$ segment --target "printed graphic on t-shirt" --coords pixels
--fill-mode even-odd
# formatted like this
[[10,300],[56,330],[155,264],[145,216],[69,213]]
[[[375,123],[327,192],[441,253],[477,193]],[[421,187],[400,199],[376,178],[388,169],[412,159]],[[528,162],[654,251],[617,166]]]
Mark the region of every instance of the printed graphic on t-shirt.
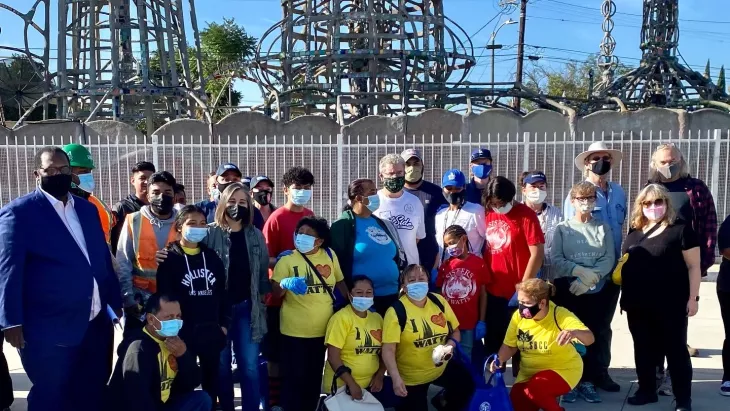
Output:
[[[412,230],[415,228],[411,218],[405,215],[401,214],[394,215],[389,211],[385,211],[382,216],[388,219],[397,229],[402,230]],[[411,210],[410,212],[412,215],[413,209],[412,205],[407,204],[405,208],[409,208],[409,206]]]
[[387,245],[392,241],[385,231],[378,227],[372,226],[368,226],[366,231],[370,239],[374,242],[380,245]]
[[491,254],[500,254],[503,250],[505,248],[509,246],[511,242],[511,234],[509,225],[507,222],[500,220],[497,220],[488,222],[486,233],[486,239],[488,243]]
[[[307,287],[307,294],[319,294],[327,292],[322,283],[317,276],[308,265],[303,268],[305,272],[304,276]],[[317,264],[315,267],[325,281],[331,276],[331,267],[328,265],[321,265]],[[293,268],[295,277],[300,277],[300,266],[294,266]]]
[[539,341],[535,341],[529,330],[524,331],[519,328],[518,333],[517,341],[522,345],[520,351],[524,352],[531,351],[536,351],[541,354],[551,354],[550,346],[550,342],[545,340]]
[[[447,336],[447,332],[439,333],[435,333],[428,320],[422,319],[421,330],[419,330],[415,319],[410,319],[411,331],[416,334],[420,334],[420,337],[413,341],[415,348],[422,348],[434,346],[442,343]],[[443,313],[439,313],[438,315],[432,315],[430,318],[430,322],[443,328],[446,327],[447,321]]]
[[449,300],[450,304],[460,304],[467,303],[476,294],[477,288],[475,278],[475,274],[469,270],[464,268],[456,268],[448,273],[445,278],[442,288],[443,295]]
[[158,360],[160,376],[161,386],[160,388],[161,392],[170,392],[177,370],[177,361],[174,355],[170,354],[166,355],[161,351],[158,355]]
[[358,327],[355,327],[356,333],[355,339],[358,345],[355,349],[355,355],[368,354],[372,354],[379,355],[381,350],[382,338],[382,329],[372,330],[362,330]]
[[[189,296],[209,296],[213,294],[214,285],[216,281],[214,273],[204,268],[189,271],[180,282],[189,289]],[[197,280],[204,280],[202,281],[195,281]]]

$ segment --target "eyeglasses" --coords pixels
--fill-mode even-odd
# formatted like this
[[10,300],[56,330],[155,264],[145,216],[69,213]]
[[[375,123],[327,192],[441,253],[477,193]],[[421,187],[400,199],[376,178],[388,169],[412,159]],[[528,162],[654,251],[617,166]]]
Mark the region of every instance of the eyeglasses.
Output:
[[42,168],[38,169],[41,170],[48,176],[53,176],[61,174],[62,175],[70,175],[72,172],[71,167],[67,166],[62,166],[60,167],[52,167]]
[[577,201],[582,203],[593,202],[595,201],[597,197],[595,196],[590,196],[586,197],[575,197],[574,200],[578,200]]
[[664,199],[656,199],[652,201],[649,200],[641,202],[644,207],[649,207],[653,205],[656,206],[663,206],[665,202]]
[[601,160],[608,162],[612,161],[612,157],[607,155],[608,156],[595,156],[591,158],[591,161],[596,162],[600,161]]

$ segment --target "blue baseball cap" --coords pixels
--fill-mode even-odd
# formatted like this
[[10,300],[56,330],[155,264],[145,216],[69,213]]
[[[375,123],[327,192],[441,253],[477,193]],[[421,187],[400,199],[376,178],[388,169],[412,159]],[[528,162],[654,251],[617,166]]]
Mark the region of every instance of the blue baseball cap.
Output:
[[251,188],[255,188],[260,182],[268,182],[271,186],[273,189],[274,185],[273,181],[266,176],[256,176],[258,177],[254,177],[251,181]]
[[442,181],[442,187],[452,186],[457,187],[465,187],[466,183],[466,178],[464,174],[460,170],[456,169],[452,169],[447,171],[443,176]]
[[491,151],[485,148],[478,148],[472,152],[470,161],[473,162],[479,159],[487,159],[492,160]]
[[216,176],[220,176],[229,171],[234,171],[239,177],[243,177],[243,176],[238,166],[233,163],[224,163],[219,166],[216,173]]
[[528,174],[528,175],[524,177],[523,182],[525,184],[533,184],[541,182],[546,183],[547,183],[547,179],[544,173],[540,172],[536,172],[534,173]]

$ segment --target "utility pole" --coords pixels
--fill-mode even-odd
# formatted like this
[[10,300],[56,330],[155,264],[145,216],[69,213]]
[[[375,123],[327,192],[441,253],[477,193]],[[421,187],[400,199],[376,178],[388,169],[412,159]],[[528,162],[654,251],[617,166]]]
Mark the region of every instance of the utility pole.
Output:
[[[516,82],[521,86],[523,79],[524,51],[525,30],[526,18],[526,11],[528,0],[521,0],[520,11],[518,48]],[[515,109],[519,111],[521,107],[521,101],[518,96],[515,100]]]

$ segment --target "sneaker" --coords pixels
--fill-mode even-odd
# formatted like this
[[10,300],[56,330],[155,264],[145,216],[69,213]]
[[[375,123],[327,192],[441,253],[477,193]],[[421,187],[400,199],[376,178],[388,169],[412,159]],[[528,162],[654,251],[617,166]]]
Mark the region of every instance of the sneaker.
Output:
[[575,403],[577,400],[577,393],[575,389],[562,396],[562,402],[569,403]]
[[688,345],[687,346],[687,347],[690,357],[699,357],[700,353],[699,350]]
[[726,381],[724,382],[723,382],[720,389],[720,393],[721,395],[730,397],[730,381]]
[[672,385],[671,377],[669,372],[667,371],[658,389],[657,390],[657,394],[661,396],[673,396]]
[[598,378],[594,382],[595,386],[607,392],[619,392],[621,388],[619,384],[612,380],[608,374],[604,374]]
[[583,382],[579,384],[576,390],[579,396],[589,403],[601,403],[602,401],[593,384],[589,382]]

